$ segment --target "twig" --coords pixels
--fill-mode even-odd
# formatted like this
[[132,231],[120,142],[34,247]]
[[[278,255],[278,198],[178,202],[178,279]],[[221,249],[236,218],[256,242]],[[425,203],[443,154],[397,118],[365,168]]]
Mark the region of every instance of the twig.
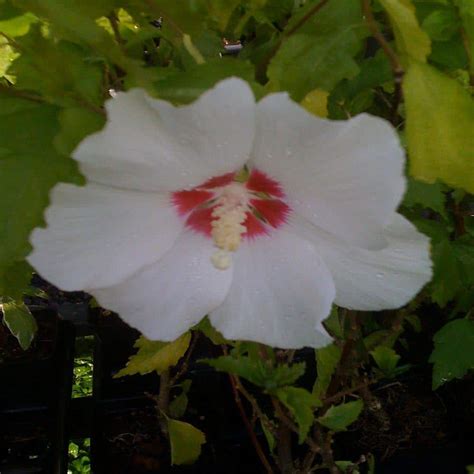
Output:
[[362,10],[368,26],[376,40],[389,60],[394,78],[395,89],[391,112],[391,120],[392,124],[396,125],[398,113],[398,107],[402,97],[402,85],[404,70],[397,55],[391,47],[381,32],[375,19],[371,7],[370,0],[361,0]]
[[158,395],[156,398],[157,407],[159,412],[160,427],[163,435],[168,436],[168,429],[166,420],[166,416],[168,415],[170,392],[171,387],[170,383],[170,375],[169,370],[165,370],[160,374],[159,391]]
[[324,437],[323,435],[322,429],[316,426],[314,430],[314,434],[316,439],[318,443],[321,447],[321,456],[324,464],[331,474],[339,474],[339,470],[334,461],[334,459],[331,445],[332,443],[332,434],[328,431]]
[[472,51],[471,50],[468,37],[467,36],[465,29],[462,27],[460,30],[463,43],[467,56],[468,56],[469,70],[470,86],[474,86],[474,52]]
[[269,64],[279,49],[285,41],[302,27],[309,19],[323,8],[330,0],[321,0],[308,11],[296,24],[287,31],[283,33],[279,40],[262,62],[257,66],[256,71],[256,77],[263,81],[266,75],[266,71]]
[[361,390],[369,385],[376,383],[376,380],[367,380],[369,381],[364,381],[364,382],[350,388],[342,390],[335,394],[331,396],[324,399],[323,402],[325,406],[329,405],[348,395],[350,395]]
[[259,458],[267,473],[268,474],[274,474],[274,471],[269,462],[257,438],[253,428],[248,418],[242,403],[239,392],[237,388],[237,383],[238,377],[229,373],[229,378],[231,385],[234,397],[235,402],[239,410],[242,419],[244,423],[249,436]]
[[346,312],[350,322],[349,332],[343,346],[341,356],[336,373],[332,379],[328,388],[327,393],[331,396],[338,389],[341,382],[346,376],[348,371],[348,366],[351,365],[356,354],[355,348],[355,344],[359,328],[357,318],[357,313],[348,309]]
[[192,339],[189,347],[187,351],[184,359],[180,367],[180,368],[172,378],[170,382],[171,387],[175,385],[177,381],[188,369],[190,358],[196,346],[197,341],[199,337],[199,332],[193,331],[192,334]]
[[[267,473],[268,474],[274,474],[274,470],[268,460],[249,420],[246,413],[241,400],[239,391],[242,393],[252,406],[253,410],[261,414],[260,420],[267,420],[267,418],[260,410],[256,401],[246,390],[243,386],[238,376],[229,373],[229,378],[234,397],[235,402],[238,408],[248,434],[259,458]],[[228,351],[226,345],[221,345],[224,355],[228,355]]]
[[108,19],[114,34],[115,39],[122,49],[125,44],[125,40],[121,37],[118,24],[118,18],[115,12],[112,12],[111,14],[107,16],[107,20]]
[[285,416],[280,403],[277,399],[272,397],[272,402],[276,415],[281,421],[278,428],[277,447],[278,462],[280,469],[283,474],[291,474],[293,471],[293,462],[291,444],[291,431],[289,423],[292,423]]
[[43,103],[47,102],[41,97],[21,90],[19,90],[14,87],[7,86],[0,84],[0,91],[4,92],[9,95],[40,103]]

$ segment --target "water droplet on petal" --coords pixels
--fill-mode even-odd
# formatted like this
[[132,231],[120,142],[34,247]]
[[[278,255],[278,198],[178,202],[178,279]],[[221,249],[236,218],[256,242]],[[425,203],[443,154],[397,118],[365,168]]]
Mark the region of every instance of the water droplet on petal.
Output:
[[377,278],[381,279],[385,276],[384,273],[377,273],[376,276]]

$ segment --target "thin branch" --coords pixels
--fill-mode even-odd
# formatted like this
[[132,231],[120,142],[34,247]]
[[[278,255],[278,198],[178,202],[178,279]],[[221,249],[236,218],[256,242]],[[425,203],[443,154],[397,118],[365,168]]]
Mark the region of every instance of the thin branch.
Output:
[[[250,439],[263,466],[268,474],[274,474],[274,471],[270,463],[267,458],[250,422],[243,406],[239,391],[243,394],[247,400],[251,403],[252,407],[257,413],[261,413],[261,420],[267,420],[267,419],[260,410],[256,401],[244,388],[238,376],[232,374],[228,374],[235,402],[237,406],[245,426]],[[226,345],[221,345],[224,355],[228,355],[228,351]]]
[[283,411],[280,403],[277,399],[272,397],[272,402],[276,415],[281,421],[278,428],[277,446],[278,464],[283,474],[291,474],[293,471],[293,462],[291,440],[291,431],[290,425],[292,424],[291,420],[287,419]]
[[199,337],[199,332],[192,331],[192,339],[189,347],[187,351],[184,359],[179,369],[173,377],[170,382],[170,386],[174,386],[179,379],[188,369],[190,358],[196,346],[197,341]]
[[32,94],[29,93],[25,91],[16,89],[15,87],[6,86],[2,84],[0,84],[0,91],[15,97],[21,98],[32,101],[40,103],[44,103],[46,102],[42,97]]
[[321,0],[320,2],[315,5],[310,9],[308,11],[295,25],[284,34],[284,37],[287,38],[293,34],[298,30],[314,15],[318,12],[327,4],[329,0]]
[[321,0],[308,11],[296,24],[287,31],[282,34],[279,40],[262,62],[257,66],[256,71],[256,77],[263,81],[265,76],[268,65],[282,45],[286,40],[300,29],[308,20],[322,9],[330,0]]
[[395,125],[397,120],[398,112],[398,107],[402,97],[402,83],[404,72],[404,70],[398,57],[381,32],[373,14],[370,3],[370,0],[361,0],[362,10],[369,29],[389,60],[394,78],[395,90],[391,113],[391,122]]
[[111,14],[107,16],[107,20],[108,19],[114,34],[115,40],[122,49],[125,44],[125,40],[121,37],[119,29],[119,24],[118,18],[115,12],[112,12]]
[[244,423],[249,436],[259,458],[267,473],[268,474],[274,474],[274,471],[267,458],[260,443],[257,438],[254,430],[248,418],[242,403],[237,385],[238,377],[229,373],[229,378],[231,385],[234,397],[235,402],[239,410],[242,419]]

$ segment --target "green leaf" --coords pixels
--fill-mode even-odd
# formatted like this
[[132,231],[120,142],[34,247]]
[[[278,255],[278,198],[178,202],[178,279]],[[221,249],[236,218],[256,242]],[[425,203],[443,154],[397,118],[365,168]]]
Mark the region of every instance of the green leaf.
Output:
[[19,261],[14,261],[11,265],[7,265],[4,269],[3,274],[0,271],[0,302],[3,297],[8,297],[14,300],[21,300],[25,293],[28,293],[33,270],[29,264],[26,261],[23,260]]
[[267,441],[270,452],[273,452],[276,446],[276,441],[275,437],[264,422],[260,419],[260,424],[263,432]]
[[317,419],[319,423],[332,431],[337,432],[346,430],[348,426],[357,420],[363,408],[363,402],[359,400],[354,401],[335,406],[330,407],[326,413],[321,417]]
[[241,356],[237,358],[230,356],[222,356],[214,359],[205,359],[201,361],[204,362],[218,370],[237,375],[247,380],[256,385],[263,387],[268,390],[287,385],[291,385],[303,375],[305,370],[305,363],[296,363],[291,365],[281,364],[275,366],[267,361],[245,356]]
[[[286,38],[269,64],[267,75],[270,80],[269,89],[274,90],[287,90],[293,99],[299,102],[311,91],[315,89],[331,91],[341,79],[357,76],[359,69],[354,57],[362,49],[362,40],[366,33],[366,29],[362,17],[359,0],[331,0],[323,8],[292,35]],[[311,8],[315,2],[307,2],[305,8]],[[293,23],[289,23],[287,30],[292,27]]]
[[135,343],[134,347],[138,348],[138,352],[130,357],[125,368],[121,369],[118,373],[114,375],[114,379],[128,375],[140,374],[143,375],[155,371],[160,373],[177,364],[180,359],[187,351],[191,338],[190,332],[187,332],[174,341],[170,342],[152,341],[148,340],[144,336],[140,336]]
[[0,185],[3,195],[0,205],[0,240],[2,244],[0,248],[0,288],[8,285],[8,273],[12,266],[20,263],[30,251],[29,235],[34,228],[43,224],[43,213],[48,204],[50,189],[58,182],[80,182],[80,176],[74,161],[58,153],[52,146],[52,141],[58,130],[58,107],[6,96],[0,92]]
[[220,332],[217,331],[212,325],[208,317],[203,318],[197,325],[192,328],[193,330],[197,330],[201,332],[209,339],[210,339],[213,344],[217,345],[226,344],[227,342]]
[[[52,101],[60,105],[79,106],[86,107],[91,105],[96,107],[101,105],[103,101],[102,90],[103,86],[102,71],[98,64],[93,64],[89,58],[91,53],[75,44],[65,41],[55,42],[50,38],[45,37],[39,25],[34,25],[28,34],[18,40],[22,53],[13,63],[9,71],[16,76],[16,87],[24,89],[37,91]],[[41,49],[41,55],[36,54]]]
[[60,2],[56,0],[14,0],[13,4],[30,12],[40,18],[48,21],[53,31],[63,38],[80,43],[87,43],[93,46],[99,51],[110,57],[120,54],[117,46],[110,35],[101,27],[97,23],[95,20],[110,13],[114,7],[114,0],[85,1],[81,0],[69,0],[66,2]]
[[434,390],[438,388],[443,384],[455,378],[461,378],[470,370],[474,368],[474,321],[466,319],[459,319],[450,322],[435,334],[434,339],[434,349],[430,357],[430,362],[434,364],[433,369],[433,378],[432,385]]
[[171,447],[171,464],[173,465],[192,464],[200,455],[201,451],[201,447],[206,441],[204,433],[189,423],[171,419],[167,419],[168,429]]
[[312,390],[313,395],[319,399],[325,396],[327,388],[328,388],[332,377],[339,362],[341,355],[341,350],[336,344],[331,344],[323,348],[316,350],[317,372],[317,377]]
[[323,322],[325,327],[333,337],[340,339],[344,339],[344,329],[341,323],[339,316],[339,312],[337,306],[333,305],[333,306],[329,315]]
[[410,161],[410,174],[420,180],[432,183],[439,179],[453,186],[463,188],[470,192],[474,192],[474,168],[471,163],[474,152],[474,142],[472,132],[474,128],[474,101],[470,95],[457,81],[446,76],[427,64],[412,62],[404,79],[404,91],[406,106],[406,132]]
[[422,23],[422,28],[433,40],[444,41],[451,39],[454,34],[459,30],[460,23],[455,11],[453,8],[441,8],[434,11],[425,18]]
[[5,34],[12,38],[24,35],[29,31],[31,24],[39,20],[32,14],[28,13],[17,15],[11,18],[0,20],[0,31]]
[[0,36],[0,78],[5,77],[11,82],[14,82],[14,77],[7,73],[7,72],[15,58],[17,58],[18,54],[8,43],[6,39]]
[[[359,470],[355,464],[351,461],[344,461],[340,460],[342,461],[335,461],[336,466],[340,469],[343,473],[350,472],[353,474],[359,474]],[[348,469],[351,468],[349,472]]]
[[313,412],[315,408],[315,397],[308,391],[303,388],[288,386],[274,390],[274,395],[286,406],[293,416],[297,423],[299,428],[299,444],[303,443],[307,437],[310,429],[314,421],[314,417]]
[[186,411],[188,404],[188,397],[187,395],[190,389],[192,381],[188,379],[183,381],[179,386],[181,389],[181,393],[174,398],[170,403],[168,408],[169,414],[172,418],[176,418],[178,419],[183,417]]
[[69,107],[61,110],[58,117],[60,126],[60,129],[53,142],[58,152],[67,155],[71,154],[78,144],[87,136],[100,130],[106,122],[104,117],[88,109],[81,107]]
[[217,60],[209,61],[204,64],[194,65],[188,68],[185,72],[174,70],[166,71],[162,72],[163,77],[159,78],[155,83],[155,87],[158,97],[176,104],[186,104],[195,100],[204,92],[221,80],[231,76],[239,77],[247,81],[253,87],[255,92],[260,96],[259,86],[253,82],[253,78],[254,72],[253,67],[250,63],[229,58],[225,58]]
[[432,254],[434,265],[434,275],[431,283],[432,293],[431,293],[433,301],[443,307],[458,294],[463,287],[463,281],[460,267],[457,260],[456,254],[450,241],[446,240],[434,246]]
[[384,346],[378,346],[377,348],[370,352],[376,363],[378,367],[386,377],[391,377],[395,374],[398,363],[400,356],[391,348]]
[[388,15],[393,28],[397,47],[397,50],[401,53],[424,63],[430,52],[430,40],[427,34],[419,26],[414,7],[411,0],[379,0],[386,11]]
[[24,350],[28,349],[37,331],[37,324],[35,319],[25,304],[20,301],[12,301],[8,302],[5,302],[0,306],[3,313],[3,320],[4,322],[11,332],[17,339],[22,349]]
[[448,219],[448,217],[445,206],[446,201],[445,190],[445,186],[440,183],[429,184],[412,178],[408,178],[408,188],[404,197],[403,204],[410,207],[413,206],[418,205],[424,208],[429,208],[440,214],[443,218]]

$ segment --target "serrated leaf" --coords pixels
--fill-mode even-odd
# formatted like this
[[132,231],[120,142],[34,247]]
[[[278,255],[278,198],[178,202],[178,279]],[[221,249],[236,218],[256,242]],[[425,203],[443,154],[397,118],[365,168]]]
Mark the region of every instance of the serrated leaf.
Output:
[[241,356],[237,358],[230,356],[222,356],[214,359],[205,359],[201,361],[204,362],[218,370],[237,375],[251,382],[268,390],[272,390],[278,387],[294,384],[304,373],[305,369],[305,363],[297,363],[290,365],[282,364],[274,366],[266,361],[245,356]]
[[[295,101],[300,101],[311,91],[318,88],[330,92],[341,79],[357,76],[359,69],[354,57],[362,49],[362,40],[366,33],[365,23],[363,22],[359,0],[333,0],[328,3],[302,27],[289,37],[285,39],[270,63],[268,68],[267,75],[270,80],[269,89],[274,90],[287,90]],[[307,2],[305,8],[311,8],[315,2]],[[292,22],[286,28],[291,28]]]
[[396,370],[399,359],[400,361],[400,356],[391,348],[384,346],[379,346],[370,352],[378,367],[382,372],[385,376],[389,377],[393,376]]
[[0,31],[5,34],[12,38],[24,35],[29,31],[30,26],[38,20],[33,14],[29,13],[20,14],[7,19],[2,19],[0,22]]
[[301,104],[306,110],[315,115],[321,117],[325,118],[328,114],[327,106],[329,93],[320,89],[316,89],[311,91],[305,96],[301,102]]
[[450,322],[435,334],[434,339],[434,349],[430,357],[430,362],[434,364],[433,369],[433,379],[432,384],[433,390],[437,389],[443,384],[455,378],[462,378],[469,370],[474,369],[474,321],[466,319],[459,319]]
[[113,378],[117,378],[129,375],[139,374],[143,375],[155,371],[159,374],[177,364],[180,359],[187,351],[191,338],[190,332],[187,332],[174,341],[170,342],[152,341],[148,340],[144,336],[140,336],[135,343],[134,347],[138,348],[138,352],[130,357],[125,368],[121,369]]
[[200,455],[201,451],[201,447],[206,441],[204,433],[189,423],[171,419],[167,419],[168,430],[171,447],[171,464],[174,465],[193,464]]
[[53,142],[55,147],[59,153],[69,155],[86,136],[98,131],[102,128],[106,118],[90,110],[80,107],[69,107],[62,109],[59,113],[58,117],[60,129]]
[[418,205],[425,208],[429,208],[437,212],[446,219],[448,218],[445,206],[446,199],[445,188],[441,183],[436,183],[430,184],[419,181],[413,178],[408,178],[408,188],[404,197],[403,204],[410,207],[413,206]]
[[0,94],[0,185],[3,195],[0,205],[0,240],[2,244],[0,248],[0,287],[7,286],[8,272],[12,266],[22,261],[30,251],[29,234],[34,228],[43,224],[43,213],[48,204],[50,189],[58,182],[80,182],[80,176],[75,162],[55,150],[51,144],[58,130],[58,108],[53,106],[10,97]]
[[437,9],[432,12],[423,20],[422,25],[423,30],[434,40],[443,41],[449,40],[459,29],[460,23],[455,11],[454,8],[445,7]]
[[357,420],[363,408],[363,402],[359,400],[354,401],[335,406],[330,407],[324,415],[317,419],[319,423],[334,432],[345,431],[350,424]]
[[247,81],[253,88],[257,96],[260,94],[258,85],[253,81],[254,71],[253,67],[250,63],[229,58],[225,58],[217,60],[208,61],[204,64],[197,64],[190,67],[184,72],[176,70],[164,71],[163,76],[154,82],[158,97],[176,104],[186,104],[195,100],[204,92],[213,86],[219,81],[228,77],[233,76],[239,77]]
[[429,37],[419,26],[414,7],[411,0],[379,0],[386,11],[388,15],[393,28],[398,51],[403,54],[411,57],[419,61],[425,62],[431,50],[431,43]]
[[274,395],[287,407],[295,419],[299,429],[299,444],[303,443],[307,437],[310,429],[314,421],[314,417],[313,412],[316,405],[316,401],[314,396],[310,392],[305,389],[297,387],[287,386],[278,389],[274,391]]
[[316,351],[317,371],[317,377],[312,390],[313,395],[319,399],[325,396],[327,388],[328,388],[332,377],[339,362],[341,355],[341,350],[336,344],[331,344]]
[[170,403],[168,409],[169,415],[173,418],[178,419],[183,417],[186,411],[188,404],[188,397],[187,395],[191,386],[192,381],[188,379],[189,380],[185,380],[179,385],[181,389],[181,393],[174,398]]
[[4,322],[11,332],[17,339],[22,349],[25,350],[29,348],[38,329],[36,321],[26,305],[20,301],[12,301],[10,302],[4,302],[0,307],[3,313],[3,320]]
[[434,265],[434,275],[431,283],[432,291],[431,295],[433,300],[443,308],[450,300],[454,298],[463,287],[463,281],[459,264],[457,260],[455,252],[449,240],[442,241],[433,248],[432,256]]
[[215,329],[212,325],[208,317],[206,317],[198,323],[192,330],[197,330],[202,332],[208,339],[210,339],[213,344],[217,345],[226,344],[227,342],[220,332]]
[[470,95],[457,81],[446,76],[429,65],[412,62],[404,79],[404,90],[407,121],[406,132],[410,161],[410,174],[421,180],[432,183],[439,179],[453,186],[462,188],[470,192],[474,192],[474,167],[471,160],[474,155],[474,141],[472,132],[474,128],[474,100]]
[[325,327],[333,337],[340,339],[344,339],[344,329],[340,321],[338,308],[334,304],[329,315],[323,322]]
[[[97,107],[103,103],[102,91],[102,71],[98,64],[93,64],[89,59],[91,53],[72,43],[64,41],[56,42],[44,35],[40,25],[33,25],[28,34],[18,40],[22,54],[14,61],[9,70],[16,78],[15,84],[18,88],[37,91],[59,105],[78,106],[86,107],[89,103]],[[41,49],[41,55],[36,54]]]

